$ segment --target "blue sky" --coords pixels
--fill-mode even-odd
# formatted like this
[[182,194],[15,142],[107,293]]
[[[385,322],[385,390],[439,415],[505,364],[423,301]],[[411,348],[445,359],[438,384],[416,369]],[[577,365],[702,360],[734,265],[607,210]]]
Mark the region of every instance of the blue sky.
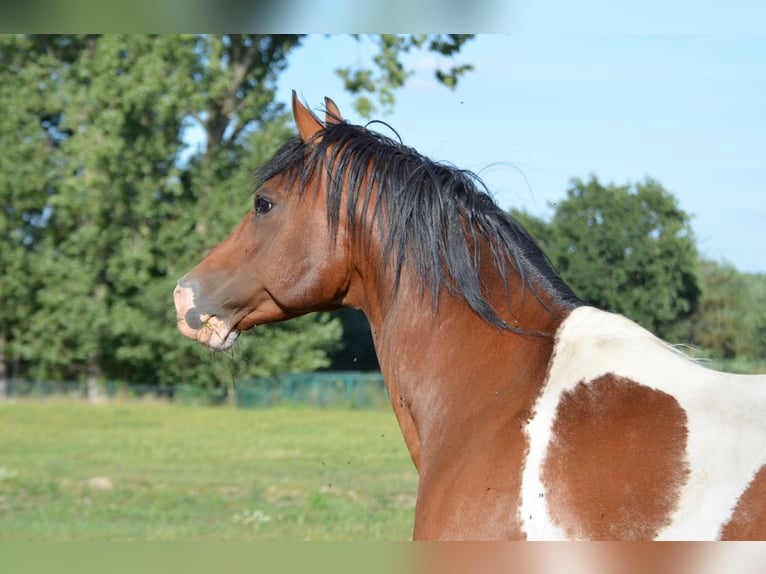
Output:
[[[427,53],[411,57],[408,62],[418,72],[398,94],[394,113],[378,116],[396,129],[405,143],[434,158],[479,172],[502,208],[514,206],[547,218],[551,212],[550,203],[564,198],[571,177],[586,179],[593,173],[604,183],[626,184],[651,177],[661,182],[690,214],[702,255],[729,262],[746,272],[766,272],[764,232],[766,225],[766,35],[751,33],[694,34],[686,33],[586,33],[527,33],[481,36],[465,48],[455,61],[475,64],[476,70],[463,78],[455,92],[440,86],[431,78],[439,61]],[[361,122],[333,69],[369,59],[375,49],[345,37],[311,37],[293,56],[280,81],[279,98],[288,103],[293,87],[314,108],[322,107],[324,95],[332,97],[350,122]]]

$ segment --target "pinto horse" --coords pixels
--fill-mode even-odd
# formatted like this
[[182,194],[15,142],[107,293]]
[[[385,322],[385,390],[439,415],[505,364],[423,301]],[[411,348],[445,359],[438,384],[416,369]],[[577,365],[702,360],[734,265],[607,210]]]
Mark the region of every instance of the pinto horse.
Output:
[[497,206],[473,174],[432,161],[405,146],[368,129],[347,123],[329,98],[324,123],[293,95],[293,114],[298,131],[261,170],[252,208],[235,229],[177,284],[174,295],[179,331],[213,350],[229,349],[243,330],[313,312],[347,306],[363,310],[370,324],[376,351],[397,420],[419,475],[414,531],[415,539],[698,539],[766,539],[766,376],[734,376],[702,368],[628,319],[588,306],[563,282],[523,227]]

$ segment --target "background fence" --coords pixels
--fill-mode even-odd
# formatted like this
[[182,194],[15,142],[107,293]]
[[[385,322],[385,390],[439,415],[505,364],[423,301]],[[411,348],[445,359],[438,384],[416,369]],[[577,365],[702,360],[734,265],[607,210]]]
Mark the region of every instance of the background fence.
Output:
[[286,374],[273,377],[239,380],[229,387],[203,387],[180,384],[171,386],[164,386],[148,384],[127,384],[111,381],[98,385],[97,393],[84,382],[36,381],[8,379],[3,390],[0,386],[0,398],[42,399],[51,397],[64,397],[94,401],[123,400],[161,400],[180,404],[231,405],[244,408],[266,408],[277,405],[302,405],[323,408],[377,409],[387,407],[390,403],[382,375],[378,373],[344,372],[316,372],[312,373]]
[[266,379],[254,379],[236,382],[236,404],[245,407],[265,407],[276,404],[306,404],[320,407],[341,406],[352,408],[379,408],[391,404],[382,377],[379,373],[324,372],[316,373],[288,374]]
[[[288,374],[273,377],[238,380],[228,387],[205,387],[181,384],[169,386],[149,384],[128,384],[111,381],[90,388],[86,382],[34,381],[14,379],[0,380],[0,400],[11,398],[30,398],[63,397],[78,398],[95,402],[113,400],[162,400],[180,404],[233,405],[244,408],[266,408],[277,405],[303,405],[321,408],[336,408],[369,409],[388,408],[390,402],[381,373],[375,372],[359,372],[337,371]],[[766,359],[756,360],[735,360],[702,361],[706,367],[737,373],[766,373]]]

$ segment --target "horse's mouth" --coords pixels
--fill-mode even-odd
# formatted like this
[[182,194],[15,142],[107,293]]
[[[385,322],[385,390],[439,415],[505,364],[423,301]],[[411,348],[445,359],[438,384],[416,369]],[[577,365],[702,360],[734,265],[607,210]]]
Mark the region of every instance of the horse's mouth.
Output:
[[238,338],[240,330],[236,324],[232,325],[217,315],[205,314],[200,314],[195,306],[194,293],[191,289],[178,285],[174,291],[174,297],[177,313],[177,325],[181,334],[200,343],[213,351],[225,351],[232,347]]
[[213,351],[224,351],[230,349],[235,343],[239,336],[239,331],[231,327],[223,320],[215,316],[211,316],[203,320],[202,324],[195,337],[197,341]]
[[179,331],[185,336],[198,342],[213,351],[224,351],[230,349],[238,339],[240,331],[231,327],[222,319],[214,315],[202,315],[200,318],[199,326],[190,326],[184,316],[178,317],[177,322]]

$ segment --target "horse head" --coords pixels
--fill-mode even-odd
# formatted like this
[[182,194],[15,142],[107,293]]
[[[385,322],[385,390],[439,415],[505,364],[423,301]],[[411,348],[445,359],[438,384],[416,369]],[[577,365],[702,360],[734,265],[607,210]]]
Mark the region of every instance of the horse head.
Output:
[[332,230],[328,228],[324,194],[314,192],[327,174],[315,169],[305,173],[303,167],[326,126],[344,121],[335,103],[326,98],[326,124],[300,102],[293,91],[293,114],[299,135],[286,143],[266,168],[266,174],[254,194],[252,208],[229,235],[196,266],[179,280],[174,291],[178,328],[183,335],[196,340],[213,350],[226,350],[234,344],[239,334],[260,324],[284,320],[313,311],[333,309],[341,305],[348,290],[352,271],[346,250],[338,248],[344,237],[343,228]]

